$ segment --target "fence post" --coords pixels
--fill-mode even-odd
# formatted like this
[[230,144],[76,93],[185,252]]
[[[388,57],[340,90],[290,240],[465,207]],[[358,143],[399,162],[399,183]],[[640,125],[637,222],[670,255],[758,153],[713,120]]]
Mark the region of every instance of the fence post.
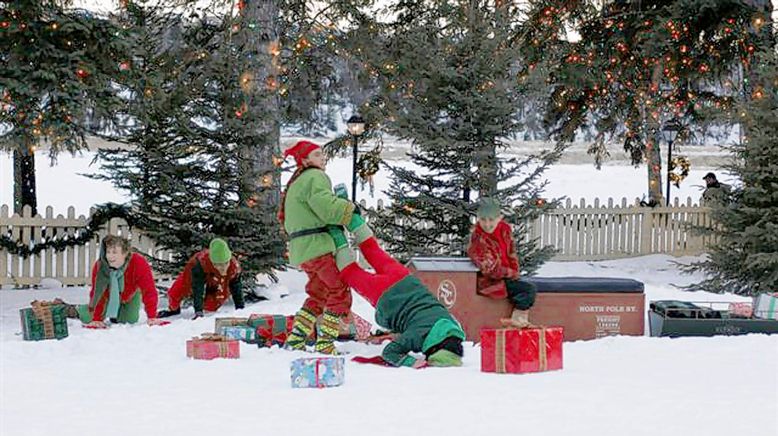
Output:
[[652,232],[653,226],[653,209],[649,207],[641,207],[641,225],[640,245],[639,254],[644,255],[651,254],[652,250],[652,242],[653,236]]

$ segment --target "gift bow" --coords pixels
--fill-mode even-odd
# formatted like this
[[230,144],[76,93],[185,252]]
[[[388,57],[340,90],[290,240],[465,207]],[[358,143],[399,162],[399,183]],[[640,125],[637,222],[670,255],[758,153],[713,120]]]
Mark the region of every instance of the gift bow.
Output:
[[51,308],[54,306],[64,304],[61,299],[56,299],[53,301],[41,301],[35,300],[31,302],[31,308],[34,315],[38,319],[43,323],[44,334],[44,338],[51,339],[55,337],[54,328],[54,323]]
[[263,339],[266,346],[273,346],[274,341],[282,346],[286,342],[287,336],[292,329],[294,318],[293,316],[284,316],[284,331],[275,333],[276,323],[276,318],[272,316],[267,316],[264,320],[266,324],[265,326],[257,327],[256,332],[257,338],[258,340]]
[[229,341],[230,339],[225,336],[221,334],[213,333],[202,333],[200,337],[193,337],[194,340],[209,341]]

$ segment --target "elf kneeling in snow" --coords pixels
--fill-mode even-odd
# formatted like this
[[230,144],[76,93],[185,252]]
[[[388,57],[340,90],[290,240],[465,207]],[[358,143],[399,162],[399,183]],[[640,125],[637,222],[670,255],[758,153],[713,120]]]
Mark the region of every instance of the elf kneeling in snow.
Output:
[[[461,327],[448,311],[409,270],[382,250],[372,232],[360,215],[354,214],[347,228],[355,237],[355,242],[376,273],[370,273],[362,269],[355,261],[355,255],[341,229],[332,227],[329,231],[337,247],[336,258],[341,278],[376,308],[375,316],[378,324],[399,335],[384,348],[382,355],[384,362],[394,366],[408,366],[417,368],[425,366],[461,366],[463,352],[462,341],[466,337]],[[426,359],[417,359],[407,353],[422,352]]]
[[160,311],[159,317],[163,318],[180,314],[180,306],[183,299],[192,296],[195,313],[193,320],[203,316],[203,310],[216,312],[231,295],[236,309],[242,309],[244,305],[243,294],[240,274],[241,270],[239,262],[233,255],[226,241],[216,237],[209,243],[209,248],[201,251],[192,256],[183,270],[176,279],[168,292],[169,309]]
[[162,324],[156,315],[158,295],[150,265],[142,255],[132,252],[129,240],[109,234],[101,241],[100,259],[95,262],[92,271],[92,284],[90,292],[90,303],[82,305],[68,305],[68,317],[79,318],[88,328],[107,328],[106,320],[116,323],[135,323],[139,320],[141,299],[148,317],[147,324],[152,325]]

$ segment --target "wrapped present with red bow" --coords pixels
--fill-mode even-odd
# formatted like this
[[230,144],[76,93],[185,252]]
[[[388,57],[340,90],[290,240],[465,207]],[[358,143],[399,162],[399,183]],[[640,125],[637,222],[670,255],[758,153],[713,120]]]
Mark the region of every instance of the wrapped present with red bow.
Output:
[[491,329],[482,329],[480,333],[481,347],[481,372],[510,373],[531,373],[562,369],[563,364],[562,343],[564,334],[562,327],[533,327],[521,329],[513,328]]
[[254,314],[249,317],[248,325],[254,328],[256,332],[255,339],[259,347],[270,347],[274,345],[284,346],[288,333],[291,332],[294,320],[294,315],[289,315]]
[[186,345],[187,349],[187,357],[202,360],[209,360],[219,358],[239,358],[240,354],[239,341],[225,337],[225,336],[212,333],[203,333],[199,338],[195,337],[187,341]]
[[728,308],[730,316],[740,318],[751,318],[753,315],[753,305],[750,303],[730,303]]

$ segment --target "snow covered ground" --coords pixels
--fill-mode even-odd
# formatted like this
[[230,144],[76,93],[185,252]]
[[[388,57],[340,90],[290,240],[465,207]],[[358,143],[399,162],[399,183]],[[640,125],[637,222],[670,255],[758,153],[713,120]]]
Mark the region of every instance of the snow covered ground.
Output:
[[[190,321],[191,309],[168,327],[117,326],[105,331],[88,330],[71,320],[69,337],[60,341],[25,342],[21,340],[18,310],[34,299],[49,299],[58,296],[73,302],[86,302],[87,289],[58,287],[29,291],[1,290],[0,295],[0,430],[1,436],[34,435],[186,435],[239,434],[316,435],[438,435],[518,434],[541,435],[728,435],[775,436],[778,429],[778,335],[672,339],[644,337],[615,337],[564,344],[564,370],[539,374],[507,375],[480,373],[480,348],[467,342],[463,368],[394,369],[346,362],[346,383],[341,387],[319,390],[290,389],[289,363],[304,353],[257,348],[242,343],[240,360],[194,361],[185,357],[185,341],[190,337],[213,329],[213,317],[257,313],[293,314],[304,300],[304,275],[291,270],[266,292],[272,298],[235,312],[231,306],[197,321]],[[631,277],[646,283],[646,300],[673,298],[692,300],[741,301],[741,296],[684,293],[674,288],[700,278],[680,275],[673,261],[689,262],[693,259],[673,259],[662,255],[634,259],[603,262],[548,263],[539,273],[545,276],[565,275]],[[339,348],[352,354],[377,355],[382,347],[353,343],[340,343]],[[372,309],[360,298],[354,304],[355,311],[372,321]]]
[[[185,358],[185,340],[213,328],[213,317],[257,313],[293,314],[303,303],[305,275],[295,271],[280,273],[280,282],[265,290],[270,299],[234,312],[231,306],[197,321],[190,321],[191,309],[172,324],[164,327],[116,326],[106,331],[87,330],[71,320],[69,337],[61,341],[24,342],[20,336],[19,310],[35,299],[63,298],[71,303],[87,302],[86,288],[63,288],[54,281],[37,290],[0,289],[0,436],[37,435],[199,435],[250,433],[288,435],[465,435],[496,434],[563,435],[722,435],[778,436],[778,335],[674,339],[643,337],[613,337],[565,344],[563,371],[525,375],[503,375],[480,373],[480,347],[466,344],[463,368],[393,369],[347,362],[345,386],[322,390],[290,389],[289,363],[305,354],[242,345],[240,360],[195,361]],[[743,297],[682,292],[673,286],[692,283],[701,277],[681,275],[674,261],[689,262],[694,259],[651,256],[620,261],[547,263],[538,274],[545,276],[591,276],[636,278],[646,284],[646,301],[661,299],[743,301]],[[93,204],[127,199],[109,184],[77,175],[99,171],[89,153],[79,157],[60,156],[58,165],[50,168],[44,155],[37,157],[39,203],[65,215],[67,206],[74,206],[78,214],[86,214]],[[557,165],[548,171],[548,197],[633,199],[645,191],[645,169],[611,164],[598,171],[588,162],[581,165]],[[11,158],[0,152],[0,204],[11,204],[12,191]],[[699,199],[702,175],[711,168],[695,168],[675,195]],[[350,184],[351,160],[338,157],[327,168],[334,182]],[[338,346],[351,355],[378,355],[382,347],[346,342]],[[372,322],[373,310],[364,300],[356,298],[353,310]],[[377,177],[376,196],[367,201],[373,206],[390,182],[383,172]]]

